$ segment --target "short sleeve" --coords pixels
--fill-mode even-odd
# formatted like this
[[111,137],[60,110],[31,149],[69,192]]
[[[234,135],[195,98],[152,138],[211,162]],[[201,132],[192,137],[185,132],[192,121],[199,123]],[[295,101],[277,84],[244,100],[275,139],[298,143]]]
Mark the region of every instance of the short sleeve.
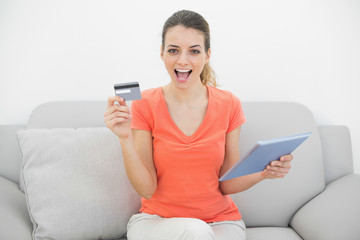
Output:
[[240,101],[238,97],[237,97],[233,94],[231,94],[232,98],[232,103],[230,113],[229,123],[228,128],[226,133],[228,133],[232,131],[246,122],[246,118]]
[[148,131],[152,131],[151,126],[149,115],[150,110],[143,106],[145,103],[141,100],[136,100],[131,103],[131,116],[132,114],[131,127],[133,129],[139,129]]

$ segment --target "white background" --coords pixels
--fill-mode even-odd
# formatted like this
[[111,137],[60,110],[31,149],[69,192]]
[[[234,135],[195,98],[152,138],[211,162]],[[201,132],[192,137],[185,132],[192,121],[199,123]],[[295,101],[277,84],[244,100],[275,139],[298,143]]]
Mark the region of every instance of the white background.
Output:
[[173,12],[183,9],[195,10],[204,16],[210,24],[212,51],[211,63],[217,74],[221,88],[231,90],[243,101],[287,101],[298,102],[308,107],[313,113],[318,125],[345,125],[349,127],[353,142],[353,154],[355,161],[355,171],[360,174],[360,0],[315,0],[295,1],[291,0],[225,1],[167,1],[103,1],[85,0],[81,1],[21,0],[0,0],[0,124],[25,124],[32,109],[43,102],[69,100],[107,100],[108,96],[113,94],[113,83],[132,81],[140,81],[142,90],[163,85],[168,82],[168,77],[160,57],[161,34],[163,23]]

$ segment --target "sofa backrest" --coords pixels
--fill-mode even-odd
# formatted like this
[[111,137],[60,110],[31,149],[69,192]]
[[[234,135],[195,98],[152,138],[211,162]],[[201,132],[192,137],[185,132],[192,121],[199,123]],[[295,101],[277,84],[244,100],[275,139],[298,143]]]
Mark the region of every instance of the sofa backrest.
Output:
[[16,135],[17,130],[24,129],[26,125],[0,125],[0,176],[19,184],[20,169],[21,161],[21,156],[19,150],[18,143]]
[[[293,153],[294,157],[290,173],[285,179],[267,180],[244,192],[232,195],[232,197],[239,208],[248,227],[259,226],[272,226],[287,227],[294,213],[304,204],[323,190],[325,186],[324,171],[320,139],[318,129],[311,112],[305,107],[297,103],[263,102],[244,102],[243,107],[248,121],[243,125],[239,144],[241,153],[245,153],[259,140],[311,131],[312,135]],[[55,102],[42,104],[33,111],[28,122],[27,128],[68,128],[91,127],[105,127],[103,117],[106,107],[106,101],[96,102]]]
[[107,106],[107,102],[101,101],[65,101],[63,102],[48,102],[40,105],[33,110],[30,116],[27,124],[27,128],[69,128],[92,127],[105,127],[104,118],[104,114]]

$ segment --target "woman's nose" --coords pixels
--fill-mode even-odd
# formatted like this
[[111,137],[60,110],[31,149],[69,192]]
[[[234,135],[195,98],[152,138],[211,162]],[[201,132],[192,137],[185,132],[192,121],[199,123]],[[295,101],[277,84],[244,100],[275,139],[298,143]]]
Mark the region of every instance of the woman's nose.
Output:
[[178,61],[177,60],[178,64],[183,65],[187,64],[188,63],[187,54],[186,52],[182,52],[179,56]]

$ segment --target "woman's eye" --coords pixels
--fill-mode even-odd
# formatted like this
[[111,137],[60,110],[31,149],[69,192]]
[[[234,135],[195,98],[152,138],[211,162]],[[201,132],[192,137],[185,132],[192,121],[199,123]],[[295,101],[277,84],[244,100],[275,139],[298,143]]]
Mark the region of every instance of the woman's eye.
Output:
[[195,54],[199,54],[201,52],[198,50],[191,50],[191,53]]
[[179,51],[176,49],[169,49],[168,52],[171,53],[175,53]]

